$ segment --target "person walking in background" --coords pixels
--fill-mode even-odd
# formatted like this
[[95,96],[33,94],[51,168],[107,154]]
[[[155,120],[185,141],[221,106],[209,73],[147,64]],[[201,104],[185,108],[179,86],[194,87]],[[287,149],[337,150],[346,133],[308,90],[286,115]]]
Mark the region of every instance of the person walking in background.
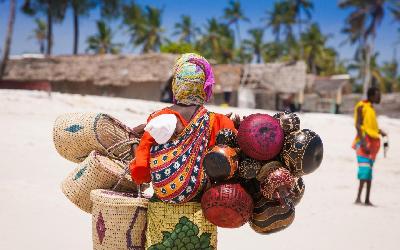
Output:
[[365,183],[366,185],[366,192],[365,205],[371,206],[373,205],[370,201],[370,195],[372,180],[372,172],[375,159],[380,147],[380,136],[386,136],[386,133],[379,128],[374,107],[373,104],[379,104],[381,99],[381,94],[379,89],[375,87],[370,87],[367,92],[367,100],[363,100],[357,103],[354,110],[355,127],[357,131],[357,135],[353,143],[353,147],[356,151],[358,166],[358,179],[360,180],[357,197],[355,203],[360,205],[361,201],[361,194]]

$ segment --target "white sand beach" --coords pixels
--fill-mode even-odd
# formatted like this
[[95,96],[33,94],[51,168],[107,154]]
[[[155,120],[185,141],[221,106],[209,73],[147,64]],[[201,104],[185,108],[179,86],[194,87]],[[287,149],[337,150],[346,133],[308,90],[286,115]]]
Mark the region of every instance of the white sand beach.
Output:
[[[52,140],[52,126],[56,117],[63,113],[87,111],[108,113],[131,126],[143,123],[151,112],[164,106],[160,103],[114,98],[60,94],[55,93],[49,98],[46,92],[6,90],[0,90],[0,150],[1,154],[0,173],[0,249],[9,250],[31,249],[36,250],[84,250],[92,248],[91,229],[91,215],[81,211],[66,199],[60,189],[60,182],[77,165],[64,159],[55,150]],[[316,131],[322,138],[324,145],[324,158],[321,167],[311,175],[304,177],[306,191],[302,201],[296,208],[296,217],[294,223],[286,230],[270,235],[261,235],[256,233],[247,225],[237,229],[219,229],[218,249],[308,249],[383,249],[388,250],[400,248],[399,228],[400,224],[400,120],[383,117],[379,117],[380,126],[390,135],[390,149],[386,159],[381,151],[376,162],[371,198],[376,207],[368,207],[353,204],[357,188],[355,152],[350,147],[355,133],[352,116],[308,113],[301,115],[301,126]],[[224,113],[234,112],[243,115],[262,111],[210,106],[209,109]],[[270,114],[275,112],[263,111]]]

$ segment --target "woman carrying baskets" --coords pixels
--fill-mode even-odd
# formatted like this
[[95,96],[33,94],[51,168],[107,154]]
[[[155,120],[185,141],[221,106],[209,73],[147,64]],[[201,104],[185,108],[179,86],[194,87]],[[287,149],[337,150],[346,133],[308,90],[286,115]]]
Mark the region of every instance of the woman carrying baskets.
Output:
[[136,159],[130,163],[131,176],[137,184],[152,182],[155,194],[161,201],[171,203],[182,203],[187,202],[200,195],[208,181],[203,169],[202,164],[207,148],[214,145],[216,134],[222,129],[227,128],[236,132],[233,121],[224,115],[211,112],[204,107],[204,103],[210,99],[214,82],[214,76],[210,65],[206,59],[196,54],[184,54],[176,61],[173,71],[173,79],[172,86],[174,105],[155,112],[149,116],[144,134],[139,145],[136,150]]

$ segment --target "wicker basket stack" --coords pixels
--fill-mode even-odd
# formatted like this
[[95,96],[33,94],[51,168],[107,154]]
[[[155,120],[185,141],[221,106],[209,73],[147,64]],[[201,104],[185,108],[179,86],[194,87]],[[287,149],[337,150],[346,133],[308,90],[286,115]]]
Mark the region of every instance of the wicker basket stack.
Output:
[[132,147],[140,141],[132,136],[132,130],[114,118],[106,114],[80,113],[64,114],[57,118],[54,125],[53,134],[54,144],[59,155],[79,165],[64,179],[61,185],[62,191],[71,202],[84,211],[92,214],[93,242],[93,249],[99,250],[106,249],[145,249],[145,236],[147,224],[147,199],[138,197],[138,188],[129,175],[128,164],[132,157]]

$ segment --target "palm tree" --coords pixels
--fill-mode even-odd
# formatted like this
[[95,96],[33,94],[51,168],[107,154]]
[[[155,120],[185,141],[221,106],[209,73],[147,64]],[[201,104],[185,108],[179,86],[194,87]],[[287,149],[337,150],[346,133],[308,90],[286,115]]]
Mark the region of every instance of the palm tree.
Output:
[[29,37],[36,39],[39,45],[41,55],[45,53],[45,48],[47,29],[46,23],[44,20],[37,18],[35,19],[36,27],[33,31],[33,34]]
[[398,65],[399,65],[397,60],[396,57],[392,57],[394,58],[389,62],[385,62],[381,68],[382,76],[383,74],[384,84],[384,88],[385,92],[387,92],[391,93],[395,91],[396,91],[399,86],[399,78]]
[[[131,36],[131,42],[136,46],[142,46],[142,52],[145,53],[158,51],[164,39],[163,34],[164,30],[161,25],[161,18],[163,10],[155,7],[146,6],[144,10],[137,5],[133,4],[125,9],[124,19],[123,23],[128,26],[128,30]],[[134,12],[130,13],[125,12],[129,9],[134,10]]]
[[263,42],[264,30],[259,28],[254,28],[256,29],[251,29],[248,31],[250,38],[251,39],[248,39],[244,40],[243,44],[246,49],[251,52],[252,55],[255,55],[257,63],[261,63],[262,55],[264,51],[264,46]]
[[327,57],[332,56],[332,50],[326,49],[326,41],[329,39],[330,35],[326,35],[322,34],[320,29],[317,23],[313,23],[306,32],[302,33],[301,37],[301,41],[304,46],[304,55],[307,62],[309,72],[310,72],[316,75],[319,74],[318,67],[322,60],[326,59]]
[[123,0],[100,0],[98,1],[97,1],[100,7],[100,13],[102,18],[109,20],[117,18],[121,15],[121,13],[123,5]]
[[95,1],[91,0],[71,0],[71,5],[73,12],[73,24],[74,28],[73,49],[73,53],[75,56],[78,52],[79,34],[79,16],[83,16],[88,15],[90,10],[95,7],[96,3]]
[[250,21],[244,14],[243,10],[239,1],[235,1],[231,0],[229,3],[229,6],[224,9],[224,19],[228,20],[228,25],[235,24],[239,47],[241,42],[240,29],[239,22],[242,21],[248,22]]
[[219,63],[223,63],[232,62],[234,55],[234,35],[232,31],[227,24],[219,23],[215,18],[212,18],[207,21],[202,37],[199,41],[197,45],[197,50],[202,53],[205,57],[215,59]]
[[140,30],[144,24],[144,17],[143,10],[139,5],[134,2],[131,3],[126,5],[122,5],[122,21],[123,25],[127,27],[128,32],[130,35],[130,43],[135,44],[136,35],[136,31]]
[[41,12],[45,14],[47,18],[47,49],[46,54],[50,56],[52,52],[53,40],[53,22],[60,22],[64,19],[68,2],[68,0],[25,0],[22,10],[25,14],[33,16],[38,12]]
[[289,2],[285,1],[279,1],[274,3],[273,10],[271,11],[267,11],[267,16],[265,20],[267,21],[267,27],[271,27],[273,33],[275,37],[276,42],[280,42],[280,37],[282,30],[286,34],[286,38],[292,36],[292,26],[295,22],[295,15],[294,10],[291,6]]
[[97,54],[104,54],[108,53],[115,54],[119,53],[120,49],[122,46],[121,44],[115,43],[112,42],[113,36],[113,34],[110,27],[104,22],[106,21],[100,20],[102,21],[97,21],[97,25],[98,33],[89,37],[88,37],[87,41],[88,47],[87,46],[87,51],[92,51]]
[[393,1],[393,3],[389,8],[395,21],[400,21],[400,2],[398,1]]
[[184,41],[190,45],[193,40],[199,32],[200,34],[200,29],[197,27],[195,25],[192,21],[191,17],[186,15],[182,15],[181,18],[181,22],[176,23],[175,26],[175,31],[174,35],[180,35],[179,39],[181,42]]
[[371,55],[373,55],[374,42],[376,35],[377,29],[381,22],[384,16],[384,9],[386,1],[384,0],[344,0],[339,3],[339,7],[344,9],[353,8],[346,20],[346,24],[344,31],[348,33],[350,37],[350,40],[353,44],[358,43],[360,48],[361,47],[365,49],[364,65],[363,82],[363,94],[366,95],[367,88],[370,86],[371,76],[370,66],[371,62]]
[[287,50],[287,48],[286,44],[277,42],[270,42],[263,45],[265,46],[265,50],[263,54],[264,63],[265,62],[274,62],[280,60]]
[[[306,15],[307,20],[310,20],[311,18],[311,10],[313,10],[314,6],[312,2],[313,1],[305,0],[289,0],[289,1],[291,4],[296,17],[297,17],[297,21],[299,30],[299,37],[301,36],[302,30],[302,25],[301,25],[303,21],[301,17],[301,14],[303,10]],[[303,47],[300,43],[301,51],[301,57],[303,57],[304,51],[303,52]]]
[[16,1],[14,0],[10,0],[9,18],[8,19],[7,32],[4,44],[4,49],[0,66],[0,80],[1,80],[4,74],[5,70],[8,60],[11,47],[12,38],[14,26],[16,9]]

